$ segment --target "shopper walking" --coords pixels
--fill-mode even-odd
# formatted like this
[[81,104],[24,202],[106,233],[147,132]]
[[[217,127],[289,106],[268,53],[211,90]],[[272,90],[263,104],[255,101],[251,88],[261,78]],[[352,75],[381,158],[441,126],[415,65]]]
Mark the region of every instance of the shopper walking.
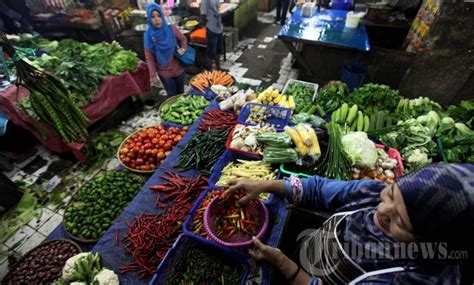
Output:
[[203,20],[206,25],[207,48],[208,62],[208,66],[211,70],[213,66],[213,62],[215,61],[216,69],[221,70],[220,57],[223,47],[223,28],[222,19],[219,10],[219,0],[202,0],[201,5],[201,13]]
[[158,4],[150,3],[147,7],[147,14],[148,28],[144,35],[145,56],[149,71],[151,85],[159,87],[163,86],[168,96],[184,93],[185,68],[181,61],[175,57],[176,50],[180,55],[184,54],[187,48],[187,41],[183,34],[173,25],[169,25],[163,12]]
[[287,15],[291,0],[277,0],[276,15],[275,21],[273,22],[278,23],[278,22],[282,25],[284,25],[285,24]]

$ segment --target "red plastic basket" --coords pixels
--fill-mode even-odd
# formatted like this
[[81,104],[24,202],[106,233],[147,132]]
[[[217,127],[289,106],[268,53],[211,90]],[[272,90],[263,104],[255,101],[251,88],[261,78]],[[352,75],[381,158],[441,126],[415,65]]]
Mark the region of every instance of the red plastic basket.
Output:
[[235,148],[231,147],[231,145],[233,138],[233,134],[237,126],[239,126],[239,124],[235,126],[234,127],[229,134],[228,138],[226,142],[226,149],[230,150],[231,151],[242,153],[249,155],[257,156],[259,157],[263,157],[263,154],[262,154],[255,152],[251,152]]
[[[205,211],[204,216],[204,227],[210,238],[219,244],[226,247],[239,248],[243,248],[251,246],[253,242],[252,237],[246,234],[235,234],[230,237],[229,240],[223,240],[217,236],[214,232],[215,224],[215,220],[214,218],[218,215],[220,211],[223,211],[224,207],[219,204],[219,197],[215,197],[209,204]],[[268,228],[269,222],[269,214],[267,209],[263,202],[256,200],[256,203],[251,205],[257,205],[257,207],[251,209],[253,221],[257,219],[263,222],[261,226],[256,235],[257,238],[262,239]]]

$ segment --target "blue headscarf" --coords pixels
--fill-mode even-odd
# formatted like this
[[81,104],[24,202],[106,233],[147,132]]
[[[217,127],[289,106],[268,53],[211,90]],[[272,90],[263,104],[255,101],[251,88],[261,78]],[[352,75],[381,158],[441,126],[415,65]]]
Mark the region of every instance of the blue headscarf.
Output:
[[470,164],[447,164],[440,163],[436,164],[432,164],[419,170],[397,179],[397,183],[402,194],[414,233],[418,240],[423,241],[431,241],[435,240],[442,241],[460,242],[460,238],[465,237],[467,233],[474,231],[474,165]]
[[[157,61],[160,65],[167,65],[170,59],[173,55],[175,51],[177,42],[172,27],[167,23],[166,18],[163,12],[158,4],[154,3],[147,4],[147,17],[148,27],[144,35],[144,42],[145,48],[149,49],[154,54]],[[152,12],[156,10],[162,18],[163,24],[161,28],[157,28],[153,25],[152,18]]]

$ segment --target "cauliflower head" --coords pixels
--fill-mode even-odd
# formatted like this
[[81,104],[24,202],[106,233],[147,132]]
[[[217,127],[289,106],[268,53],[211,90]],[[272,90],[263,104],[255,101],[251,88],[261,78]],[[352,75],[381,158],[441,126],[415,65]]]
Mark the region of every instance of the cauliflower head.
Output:
[[117,275],[111,270],[104,268],[94,277],[94,282],[97,281],[99,285],[119,285],[119,280]]

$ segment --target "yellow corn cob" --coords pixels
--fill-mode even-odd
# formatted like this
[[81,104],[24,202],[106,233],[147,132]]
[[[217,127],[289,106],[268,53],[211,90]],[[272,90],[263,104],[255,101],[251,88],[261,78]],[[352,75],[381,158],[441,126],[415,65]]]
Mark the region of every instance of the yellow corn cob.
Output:
[[302,156],[306,156],[307,155],[309,151],[307,147],[303,142],[300,136],[297,131],[293,128],[288,126],[287,125],[284,129],[287,134],[291,137],[297,148],[298,153]]
[[307,127],[308,133],[312,141],[312,144],[310,148],[309,149],[309,154],[316,160],[321,156],[321,152],[317,136],[315,130],[311,127]]
[[311,146],[313,142],[308,132],[306,127],[302,124],[301,123],[296,126],[296,129],[301,138],[303,142],[306,146]]
[[295,105],[294,97],[293,96],[289,96],[289,108],[292,110],[294,110],[296,106]]

